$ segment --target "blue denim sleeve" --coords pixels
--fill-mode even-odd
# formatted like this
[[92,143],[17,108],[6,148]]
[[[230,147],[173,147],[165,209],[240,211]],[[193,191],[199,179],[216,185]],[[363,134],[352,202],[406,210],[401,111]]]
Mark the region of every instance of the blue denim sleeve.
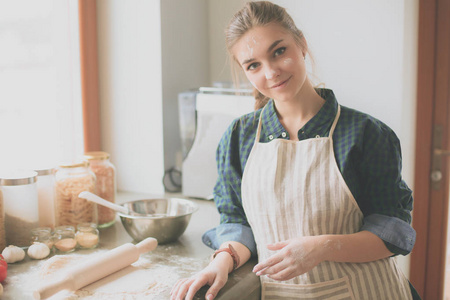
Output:
[[406,255],[411,252],[415,242],[416,233],[409,223],[397,218],[379,214],[372,214],[364,218],[361,230],[366,230],[380,237],[385,243],[387,247],[392,253]]
[[257,256],[256,245],[254,238],[253,233],[250,227],[241,224],[233,223],[226,223],[218,226],[204,233],[202,237],[204,244],[211,248],[215,250],[219,248],[224,242],[235,241],[244,244],[250,251],[252,256]]

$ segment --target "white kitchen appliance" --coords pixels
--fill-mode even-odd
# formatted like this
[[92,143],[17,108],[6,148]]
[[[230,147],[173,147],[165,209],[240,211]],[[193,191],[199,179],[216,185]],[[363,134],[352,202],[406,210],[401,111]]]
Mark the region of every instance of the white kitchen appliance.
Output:
[[207,199],[212,199],[213,189],[218,176],[216,162],[216,151],[220,140],[226,130],[233,120],[243,115],[254,111],[254,105],[255,101],[250,90],[241,90],[210,88],[201,88],[197,94],[195,103],[196,111],[195,137],[193,143],[182,164],[182,192],[184,196]]

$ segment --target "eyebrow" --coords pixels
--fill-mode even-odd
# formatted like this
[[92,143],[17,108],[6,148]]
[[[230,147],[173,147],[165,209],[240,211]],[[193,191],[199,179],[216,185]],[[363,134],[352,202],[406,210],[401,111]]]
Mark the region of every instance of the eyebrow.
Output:
[[[268,47],[267,53],[271,52],[279,43],[283,41],[281,38],[280,40],[278,40],[272,43],[269,48]],[[254,58],[250,58],[245,60],[240,64],[243,65],[244,65],[253,61],[254,60],[255,60]]]

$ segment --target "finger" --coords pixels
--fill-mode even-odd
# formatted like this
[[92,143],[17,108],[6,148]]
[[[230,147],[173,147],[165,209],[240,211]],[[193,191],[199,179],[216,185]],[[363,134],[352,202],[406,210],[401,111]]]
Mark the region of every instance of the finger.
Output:
[[253,269],[253,272],[257,273],[258,272],[273,265],[278,263],[283,260],[283,259],[282,255],[276,254],[267,259],[266,261],[258,263]]
[[266,268],[256,273],[257,276],[266,275],[270,275],[275,274],[291,266],[287,260],[283,260],[276,264]]
[[288,245],[289,241],[283,241],[279,242],[266,245],[268,246],[266,247],[270,250],[279,250],[283,248],[287,245]]
[[279,281],[283,281],[291,279],[300,274],[296,274],[295,269],[291,268],[287,268],[285,269],[284,269],[279,272],[269,275],[267,276],[270,278]]
[[207,278],[205,277],[201,278],[197,278],[190,286],[187,294],[185,299],[188,300],[192,300],[195,295],[200,288],[207,284]]
[[221,289],[223,288],[227,281],[227,278],[220,277],[218,276],[213,283],[206,293],[206,298],[207,300],[211,300],[215,298],[220,290]]
[[179,287],[177,292],[174,296],[174,299],[183,299],[187,292],[191,284],[194,280],[192,279],[187,279],[189,280],[185,280]]
[[183,278],[183,279],[178,280],[174,286],[172,288],[170,293],[171,295],[177,291],[180,285],[186,281],[187,280],[188,280],[187,278]]

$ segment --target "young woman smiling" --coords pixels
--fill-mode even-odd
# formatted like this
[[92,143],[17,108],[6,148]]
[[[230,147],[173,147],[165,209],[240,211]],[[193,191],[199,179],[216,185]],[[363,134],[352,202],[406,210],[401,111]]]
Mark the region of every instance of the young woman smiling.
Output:
[[263,299],[420,299],[398,267],[394,255],[406,255],[411,251],[415,241],[415,232],[411,226],[412,192],[401,178],[401,159],[400,144],[394,132],[387,126],[371,116],[339,105],[331,90],[314,88],[307,76],[305,61],[308,51],[306,40],[284,8],[266,1],[248,3],[232,19],[226,31],[227,47],[232,58],[241,68],[256,90],[257,110],[234,121],[225,133],[216,152],[219,176],[214,192],[214,200],[221,216],[221,225],[204,233],[203,242],[216,250],[210,263],[205,269],[190,278],[179,280],[171,292],[171,299],[191,299],[203,285],[210,285],[205,299],[213,299],[225,284],[229,273],[243,264],[252,256],[258,256],[258,263],[253,270],[261,279]]

